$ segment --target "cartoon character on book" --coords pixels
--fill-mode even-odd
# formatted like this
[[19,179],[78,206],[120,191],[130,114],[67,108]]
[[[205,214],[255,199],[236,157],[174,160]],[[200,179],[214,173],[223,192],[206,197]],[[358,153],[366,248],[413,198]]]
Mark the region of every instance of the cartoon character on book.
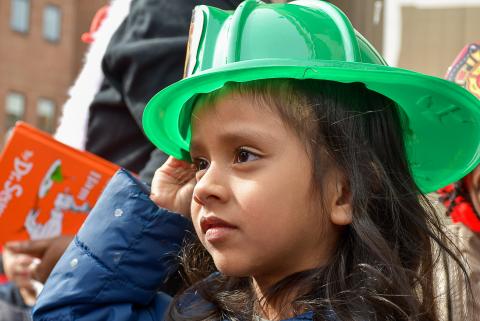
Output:
[[[80,213],[84,214],[89,212],[91,208],[87,201],[81,204],[76,204],[74,196],[70,193],[68,189],[65,189],[64,192],[60,192],[55,196],[54,205],[50,212],[50,217],[47,222],[43,223],[39,222],[38,217],[41,211],[36,207],[31,209],[25,220],[25,227],[28,232],[31,239],[33,240],[49,238],[61,235],[62,229],[62,225],[65,211],[70,211],[76,213]],[[38,200],[36,204],[41,200],[45,198],[52,189],[55,184],[63,183],[64,179],[62,172],[61,160],[55,160],[47,171],[41,183],[37,194]]]

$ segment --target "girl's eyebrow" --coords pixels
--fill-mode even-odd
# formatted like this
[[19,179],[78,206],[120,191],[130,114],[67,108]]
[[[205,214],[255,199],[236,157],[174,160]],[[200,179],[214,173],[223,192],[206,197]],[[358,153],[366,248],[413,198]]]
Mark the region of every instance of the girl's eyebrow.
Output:
[[274,140],[276,138],[272,134],[266,131],[262,130],[248,129],[243,128],[239,128],[231,131],[227,131],[219,135],[219,141],[223,143],[251,142],[266,142]]
[[[243,144],[247,143],[262,142],[268,143],[276,139],[276,137],[267,131],[249,128],[237,128],[223,132],[217,136],[217,142],[221,144],[234,144],[239,143]],[[192,139],[190,145],[190,154],[199,153],[205,149],[205,142],[197,141]]]

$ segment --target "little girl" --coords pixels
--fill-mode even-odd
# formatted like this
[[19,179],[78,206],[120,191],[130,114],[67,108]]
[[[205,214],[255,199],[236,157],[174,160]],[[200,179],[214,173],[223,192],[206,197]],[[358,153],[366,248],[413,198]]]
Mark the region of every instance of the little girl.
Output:
[[[430,320],[439,320],[432,280],[439,249],[455,258],[423,192],[431,191],[461,176],[477,164],[480,118],[478,101],[461,88],[442,80],[386,66],[380,56],[333,5],[320,1],[306,0],[269,5],[256,1],[246,1],[233,12],[202,6],[194,12],[185,79],[161,91],[151,100],[143,116],[146,135],[172,157],[156,172],[151,192],[124,170],[115,176],[49,278],[35,308],[34,320]],[[177,267],[174,261],[182,246],[182,277],[189,287],[177,292],[171,285]],[[453,156],[447,171],[440,155],[448,151]],[[189,233],[192,222],[196,233]],[[168,294],[176,294],[172,302]]]

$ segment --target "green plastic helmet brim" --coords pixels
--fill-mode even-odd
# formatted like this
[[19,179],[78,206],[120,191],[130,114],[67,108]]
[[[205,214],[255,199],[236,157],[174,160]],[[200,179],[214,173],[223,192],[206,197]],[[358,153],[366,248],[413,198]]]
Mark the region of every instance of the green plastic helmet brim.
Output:
[[[254,80],[280,78],[329,80],[345,83],[362,82],[369,89],[390,98],[400,106],[408,120],[402,123],[408,159],[415,181],[424,193],[434,191],[468,174],[477,164],[479,160],[480,124],[479,101],[467,91],[457,85],[441,79],[397,68],[372,64],[329,61],[306,65],[304,61],[299,61],[284,59],[265,59],[233,63],[208,71],[202,72],[173,84],[156,94],[147,105],[143,117],[144,130],[148,138],[160,149],[178,159],[189,160],[190,128],[191,106],[188,102],[198,94],[209,93],[223,87],[226,82],[245,82]],[[457,133],[463,133],[461,138]]]

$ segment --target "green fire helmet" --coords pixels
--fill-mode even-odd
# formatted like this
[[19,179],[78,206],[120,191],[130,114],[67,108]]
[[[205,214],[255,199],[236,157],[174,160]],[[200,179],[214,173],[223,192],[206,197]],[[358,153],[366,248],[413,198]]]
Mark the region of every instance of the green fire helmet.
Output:
[[143,124],[146,135],[158,148],[178,159],[189,160],[190,126],[193,101],[196,95],[217,90],[227,82],[244,82],[262,79],[285,78],[330,80],[344,83],[361,82],[369,89],[390,98],[399,105],[404,114],[402,123],[408,159],[415,181],[423,192],[433,191],[464,176],[475,167],[479,159],[480,125],[479,100],[459,86],[445,80],[402,69],[389,67],[369,42],[353,28],[346,16],[337,8],[330,3],[318,0],[301,0],[283,4],[268,4],[254,0],[246,0],[234,11],[226,11],[207,6],[195,7],[190,33],[185,78],[167,87],[155,95],[147,105],[143,115]]

